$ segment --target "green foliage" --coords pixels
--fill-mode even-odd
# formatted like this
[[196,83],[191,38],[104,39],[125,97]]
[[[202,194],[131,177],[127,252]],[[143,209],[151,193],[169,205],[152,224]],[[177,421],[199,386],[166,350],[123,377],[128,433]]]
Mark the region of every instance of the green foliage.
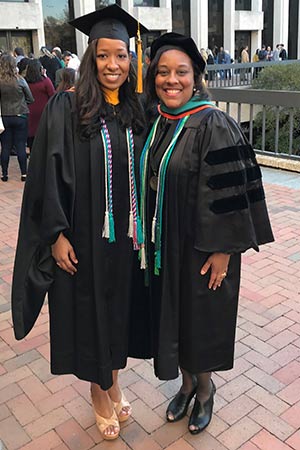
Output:
[[[279,115],[279,129],[278,148],[280,153],[289,154],[290,125],[290,108],[281,108]],[[276,107],[266,107],[265,138],[265,146],[264,150],[270,152],[275,152],[276,127]],[[294,111],[293,121],[294,119],[293,138],[293,143],[292,154],[296,155],[300,155],[300,108]],[[262,149],[262,131],[263,115],[261,111],[255,117],[253,130],[254,134],[254,147],[257,149]]]
[[266,67],[258,73],[258,77],[254,79],[252,85],[254,89],[277,90],[296,91],[300,91],[300,64],[296,63],[295,64],[281,65],[277,65]]
[[[253,82],[252,86],[256,89],[273,90],[300,91],[300,64],[291,64],[289,65],[276,65],[264,68]],[[290,114],[291,108],[281,108],[279,115],[279,131],[278,148],[280,153],[289,153],[290,125]],[[271,152],[275,152],[276,118],[276,113],[277,107],[266,107],[265,138],[265,150]],[[300,107],[293,111],[294,128],[293,126],[293,145],[292,154],[300,155]],[[256,115],[253,126],[254,138],[254,147],[258,149],[262,149],[262,111]]]

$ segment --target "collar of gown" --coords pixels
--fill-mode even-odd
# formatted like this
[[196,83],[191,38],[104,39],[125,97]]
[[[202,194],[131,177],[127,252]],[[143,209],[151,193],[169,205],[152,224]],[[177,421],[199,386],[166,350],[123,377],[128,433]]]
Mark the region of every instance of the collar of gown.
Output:
[[120,104],[119,103],[119,89],[114,90],[110,90],[104,87],[101,88],[105,98],[106,102],[111,104],[114,105]]
[[163,104],[158,105],[158,110],[160,115],[169,119],[173,120],[177,120],[184,117],[195,113],[203,109],[215,107],[214,103],[207,100],[201,100],[199,96],[195,95],[184,105],[178,108],[174,109],[169,108]]

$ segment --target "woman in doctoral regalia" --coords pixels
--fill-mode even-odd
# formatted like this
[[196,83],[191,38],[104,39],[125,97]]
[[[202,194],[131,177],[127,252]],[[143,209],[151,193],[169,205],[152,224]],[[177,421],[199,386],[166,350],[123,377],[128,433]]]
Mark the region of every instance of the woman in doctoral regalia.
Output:
[[[136,92],[136,79],[130,63],[129,38],[136,35],[139,26],[136,20],[115,4],[74,20],[72,25],[89,36],[89,44],[81,62],[79,79],[74,92],[62,92],[51,99],[43,115],[33,148],[23,201],[19,235],[14,272],[12,300],[13,319],[16,338],[21,340],[29,333],[38,315],[46,293],[48,293],[50,321],[51,369],[53,374],[75,374],[78,378],[91,382],[91,394],[98,427],[104,439],[116,439],[119,433],[119,423],[129,418],[132,409],[118,386],[118,370],[125,367],[128,356],[149,357],[149,349],[146,342],[147,314],[143,275],[139,268],[137,255],[141,242],[141,226],[137,199],[139,158],[144,140],[143,132],[144,126],[143,115]],[[147,31],[141,25],[140,32]]]
[[141,205],[145,244],[143,250],[150,283],[153,314],[155,320],[154,335],[154,364],[156,376],[165,380],[176,378],[180,367],[183,377],[182,387],[167,408],[167,420],[173,422],[185,417],[190,401],[196,397],[189,421],[189,431],[194,434],[204,430],[211,420],[215,387],[211,377],[211,372],[231,369],[233,365],[235,333],[240,279],[241,253],[250,248],[257,250],[259,245],[273,240],[265,202],[260,170],[257,164],[254,152],[236,122],[210,102],[202,80],[205,64],[193,40],[175,33],[167,33],[154,41],[151,47],[151,60],[146,79],[149,102],[159,101],[159,115],[149,135],[141,157],[142,200]]

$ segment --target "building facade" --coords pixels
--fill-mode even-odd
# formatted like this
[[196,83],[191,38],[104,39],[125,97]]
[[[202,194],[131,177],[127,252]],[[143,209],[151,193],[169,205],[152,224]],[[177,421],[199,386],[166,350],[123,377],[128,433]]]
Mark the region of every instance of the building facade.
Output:
[[277,44],[284,44],[290,59],[300,59],[300,0],[0,0],[0,49],[7,50],[12,49],[17,46],[23,47],[26,52],[32,51],[37,55],[42,44],[51,47],[57,45],[82,55],[87,44],[87,39],[82,33],[76,32],[67,24],[68,20],[90,12],[101,7],[117,3],[138,19],[150,30],[149,34],[143,37],[145,47],[150,45],[153,40],[162,33],[171,30],[192,36],[199,47],[214,49],[221,46],[228,50],[233,59],[237,59],[242,47],[249,46],[251,57],[262,44],[269,45],[273,48]]

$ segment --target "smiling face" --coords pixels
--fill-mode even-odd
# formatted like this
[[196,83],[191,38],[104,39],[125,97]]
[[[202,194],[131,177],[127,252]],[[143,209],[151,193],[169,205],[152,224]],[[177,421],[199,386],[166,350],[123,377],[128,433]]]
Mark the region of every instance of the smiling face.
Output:
[[130,64],[131,59],[127,47],[126,43],[120,40],[102,38],[98,40],[96,50],[96,62],[98,74],[98,79],[101,85],[107,89],[112,90],[118,89],[126,80],[129,74]]
[[164,52],[161,56],[158,62],[156,75],[155,78],[155,85],[156,93],[160,100],[169,108],[175,109],[180,107],[187,103],[193,95],[194,79],[194,73],[191,58],[185,53],[176,49],[172,49]]

